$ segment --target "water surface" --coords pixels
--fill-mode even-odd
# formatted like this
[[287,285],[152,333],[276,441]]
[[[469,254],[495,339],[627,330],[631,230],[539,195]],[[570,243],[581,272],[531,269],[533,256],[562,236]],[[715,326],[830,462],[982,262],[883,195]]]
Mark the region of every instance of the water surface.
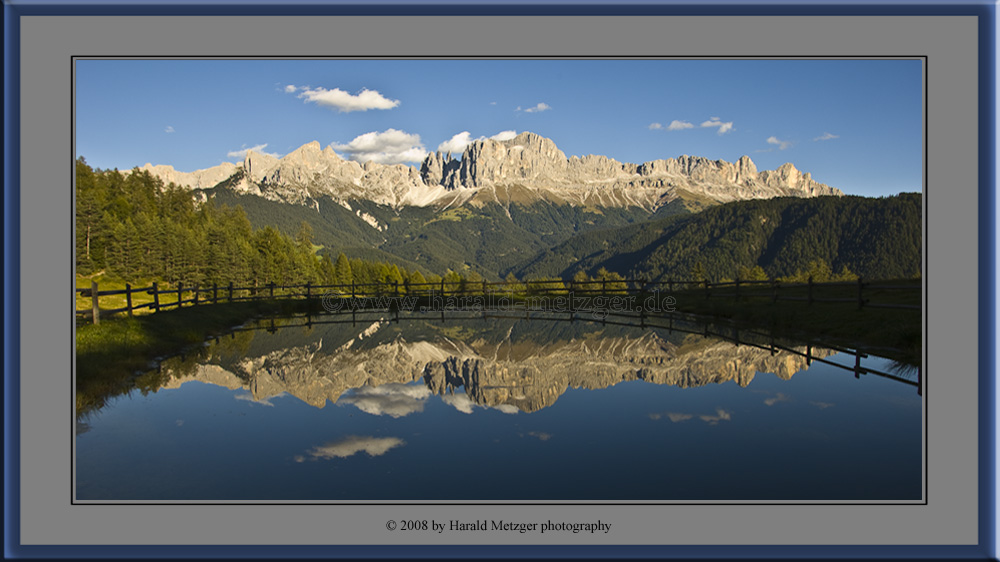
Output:
[[[437,320],[416,316],[397,323],[388,318],[302,327],[303,318],[267,322],[209,343],[202,351],[167,360],[142,378],[141,387],[78,419],[76,447],[77,500],[333,500],[634,501],[893,501],[922,499],[922,399],[913,385],[870,374],[861,375],[786,351],[775,351],[675,330],[520,319]],[[846,353],[809,347],[808,356],[852,367],[856,358]],[[894,373],[891,361],[869,356],[863,366]],[[785,342],[791,350],[806,353],[807,347]]]

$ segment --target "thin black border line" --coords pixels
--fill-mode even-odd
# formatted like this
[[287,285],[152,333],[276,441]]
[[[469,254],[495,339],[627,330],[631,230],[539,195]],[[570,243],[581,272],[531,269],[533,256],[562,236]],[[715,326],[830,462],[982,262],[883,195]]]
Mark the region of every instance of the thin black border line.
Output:
[[[196,502],[141,500],[131,502],[111,500],[80,501],[75,496],[75,452],[76,436],[75,397],[76,391],[75,338],[76,324],[72,323],[74,351],[72,355],[71,375],[73,411],[71,442],[71,505],[123,505],[246,506],[358,506],[381,505],[418,506],[457,505],[496,506],[655,506],[688,505],[711,506],[899,506],[928,505],[928,464],[926,368],[927,340],[926,271],[922,271],[923,300],[922,305],[925,323],[922,329],[923,338],[921,392],[923,445],[923,500],[882,500],[837,502],[809,500],[798,502],[744,502],[734,503],[730,500],[700,504],[709,500],[677,501],[634,501],[622,503],[620,499],[597,503],[593,500],[516,502],[476,500],[466,502],[417,500],[413,502],[402,500],[337,501],[323,500],[292,502],[282,501],[263,503],[234,500],[205,500]],[[923,139],[922,256],[926,255],[926,214],[928,82],[927,76],[928,56],[888,56],[866,55],[861,57],[849,57],[848,60],[921,60],[923,93]],[[76,122],[75,118],[76,60],[178,60],[167,56],[107,56],[93,57],[71,55],[71,145],[73,158],[72,175],[73,219],[74,223],[72,261],[73,271],[76,272],[75,249],[75,202]],[[407,56],[365,57],[361,58],[346,56],[306,57],[312,60],[419,60],[512,60],[504,56],[472,57],[422,57],[408,54]],[[707,56],[643,56],[635,58],[642,60],[762,60],[749,55],[727,57]],[[590,57],[584,56],[552,57],[540,56],[518,57],[513,60],[635,60],[630,57]],[[219,57],[206,56],[182,57],[181,60],[297,60],[297,57]],[[845,60],[832,56],[812,57],[772,56],[765,60]],[[76,282],[75,275],[72,280],[71,295]]]
[[[70,116],[71,120],[71,142],[72,158],[70,182],[71,199],[72,207],[71,211],[72,236],[73,247],[70,253],[72,262],[73,272],[69,292],[73,299],[73,310],[76,310],[76,296],[77,260],[76,224],[77,204],[76,161],[78,157],[76,149],[76,61],[71,57],[70,71],[71,75],[71,90],[70,94],[71,104]],[[77,380],[76,357],[77,353],[76,322],[74,316],[74,321],[71,325],[71,333],[73,344],[73,349],[70,355],[71,365],[71,379],[74,392],[70,395],[72,416],[70,422],[72,429],[70,469],[71,473],[70,486],[71,505],[76,505],[76,460],[77,420],[76,395]]]
[[921,284],[923,289],[922,302],[923,323],[922,330],[922,347],[920,386],[921,395],[924,399],[922,403],[923,411],[924,478],[924,494],[925,506],[929,501],[929,486],[928,482],[930,478],[928,456],[929,442],[928,438],[929,430],[928,417],[929,403],[927,399],[927,360],[929,356],[928,347],[929,317],[927,309],[929,286],[927,282],[928,268],[927,251],[928,223],[928,163],[929,129],[928,125],[929,87],[929,64],[928,57],[924,57],[922,70],[923,90],[923,152],[922,196],[921,200],[922,212],[921,255],[922,259],[921,270]]
[[408,55],[386,56],[357,55],[329,56],[255,56],[249,55],[239,56],[188,55],[175,57],[162,55],[148,56],[71,55],[71,59],[116,61],[121,60],[206,60],[263,61],[268,60],[277,61],[288,60],[292,61],[305,60],[321,61],[358,60],[384,61],[403,60],[428,61],[469,60],[541,60],[548,61],[603,60],[613,61],[650,60],[731,60],[746,59],[768,61],[807,60],[916,60],[920,59],[927,60],[927,55],[889,55],[885,56],[865,55],[837,56],[833,55],[813,56],[784,56],[730,55],[726,56],[664,55],[609,56],[599,55],[584,55],[562,56],[530,55],[509,56],[503,55],[475,56],[426,56]]

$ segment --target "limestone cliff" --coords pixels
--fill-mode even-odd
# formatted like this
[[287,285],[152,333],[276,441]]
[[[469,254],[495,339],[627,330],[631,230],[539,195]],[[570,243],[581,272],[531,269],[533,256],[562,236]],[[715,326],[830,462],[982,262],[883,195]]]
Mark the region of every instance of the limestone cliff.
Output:
[[550,201],[554,203],[610,207],[639,206],[651,211],[687,193],[718,202],[781,196],[814,197],[824,195],[843,195],[839,190],[817,182],[788,162],[774,171],[759,171],[749,157],[743,156],[734,163],[691,156],[652,161],[639,164],[623,163],[604,156],[567,157],[552,140],[527,131],[507,140],[484,139],[471,142],[457,158],[439,152],[428,154],[419,168],[400,164],[392,165],[344,160],[331,147],[323,148],[315,140],[280,158],[249,151],[241,164],[224,163],[216,167],[188,173],[175,171],[171,166],[144,165],[143,169],[167,182],[194,189],[207,189],[220,184],[241,193],[247,193],[278,201],[315,206],[317,198],[328,196],[339,202],[366,200],[393,207],[434,205],[442,207],[465,203]]
[[[329,402],[336,403],[355,389],[372,389],[421,381],[432,394],[449,395],[462,390],[474,404],[532,412],[552,405],[569,388],[603,389],[629,380],[687,388],[730,382],[746,387],[758,372],[772,373],[785,380],[808,366],[804,357],[783,351],[775,354],[750,346],[693,337],[678,345],[665,340],[656,332],[647,332],[635,337],[590,337],[544,343],[503,339],[492,342],[479,339],[467,343],[440,335],[413,342],[398,334],[368,346],[356,346],[358,339],[371,338],[384,324],[378,322],[335,350],[324,348],[322,341],[244,358],[230,368],[234,373],[224,375],[216,365],[203,365],[192,379],[233,388],[233,381],[237,376],[257,401],[286,393],[318,408]],[[814,357],[824,357],[834,352],[813,349]]]

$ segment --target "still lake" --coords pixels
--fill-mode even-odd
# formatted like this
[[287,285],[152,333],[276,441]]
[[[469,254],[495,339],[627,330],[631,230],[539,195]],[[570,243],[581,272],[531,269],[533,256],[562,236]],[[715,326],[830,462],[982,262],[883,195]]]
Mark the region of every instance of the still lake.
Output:
[[[473,500],[490,501],[884,501],[923,499],[922,397],[917,392],[915,373],[876,356],[862,359],[863,367],[897,375],[899,379],[855,373],[823,362],[854,367],[854,355],[809,347],[809,357],[696,334],[703,326],[680,324],[672,330],[538,319],[437,319],[417,314],[394,323],[390,317],[304,326],[305,318],[257,321],[182,357],[166,359],[156,369],[137,378],[136,388],[77,418],[75,453],[76,500],[215,501]],[[785,346],[805,354],[808,348],[784,341]]]

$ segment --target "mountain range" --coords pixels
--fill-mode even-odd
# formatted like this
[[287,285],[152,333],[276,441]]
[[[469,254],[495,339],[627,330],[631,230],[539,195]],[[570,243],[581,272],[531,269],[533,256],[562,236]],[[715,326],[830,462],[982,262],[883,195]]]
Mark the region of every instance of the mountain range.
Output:
[[480,139],[469,144],[458,158],[440,152],[428,154],[419,168],[400,164],[393,165],[345,160],[315,140],[279,158],[249,150],[241,164],[224,163],[212,168],[190,172],[177,172],[172,166],[147,164],[141,168],[166,182],[201,191],[223,184],[236,193],[251,194],[275,201],[315,206],[320,198],[328,197],[339,203],[364,200],[398,209],[407,206],[445,208],[466,203],[528,204],[536,201],[598,207],[639,207],[652,212],[679,197],[705,198],[717,202],[785,196],[811,197],[825,195],[843,195],[842,191],[817,182],[789,162],[772,171],[760,171],[747,155],[733,163],[687,155],[637,164],[623,163],[604,156],[567,157],[553,141],[528,131],[507,140]]
[[[294,329],[278,330],[278,336],[261,336],[229,346],[225,340],[206,360],[194,366],[177,360],[164,362],[164,373],[174,373],[174,362],[183,363],[163,387],[172,389],[193,380],[234,389],[245,388],[257,402],[287,393],[319,409],[330,403],[350,403],[369,413],[397,417],[422,409],[421,399],[433,394],[442,396],[450,404],[470,414],[474,405],[509,412],[534,412],[550,406],[570,388],[604,389],[630,380],[686,388],[733,382],[744,388],[760,373],[772,373],[784,381],[809,368],[805,357],[782,351],[775,354],[759,348],[661,330],[638,331],[585,323],[551,323],[543,321],[497,320],[491,323],[442,326],[429,322],[395,325],[381,319],[367,326],[318,325],[305,332]],[[811,348],[812,357],[823,358],[835,353],[831,350]]]
[[507,140],[481,139],[468,144],[460,155],[429,153],[419,167],[346,160],[317,142],[308,143],[281,158],[249,151],[242,162],[184,174],[168,166],[146,165],[138,170],[190,191],[194,199],[242,209],[254,228],[272,227],[294,237],[304,222],[310,224],[313,244],[333,260],[339,256],[392,264],[428,275],[443,275],[448,271],[496,280],[512,274],[519,278],[570,278],[581,271],[592,276],[602,269],[631,277],[685,279],[697,270],[713,280],[735,277],[739,272],[759,267],[769,278],[795,276],[821,262],[833,270],[872,279],[910,277],[921,273],[922,237],[922,196],[910,193],[880,198],[848,196],[788,164],[761,172],[747,155],[733,162],[688,156],[631,164],[601,156],[567,157],[551,140],[527,131]]

